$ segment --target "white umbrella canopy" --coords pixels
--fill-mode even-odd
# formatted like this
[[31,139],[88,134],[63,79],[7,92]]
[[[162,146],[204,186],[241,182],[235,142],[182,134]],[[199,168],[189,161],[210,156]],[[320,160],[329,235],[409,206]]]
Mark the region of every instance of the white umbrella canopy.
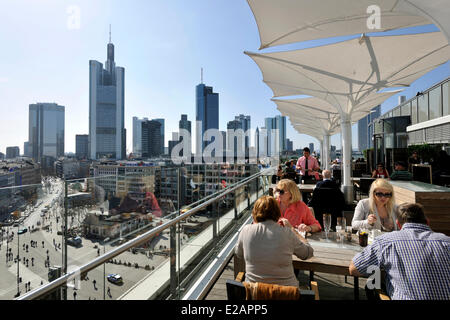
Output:
[[311,135],[311,131],[306,132],[309,129],[313,129],[318,135],[331,134],[331,135],[338,132],[340,127],[339,114],[335,111],[327,111],[318,107],[322,106],[324,108],[329,105],[326,101],[313,97],[311,98],[307,98],[288,100],[281,100],[271,99],[277,104],[277,108],[281,113],[283,115],[288,117],[293,125],[297,124],[301,124],[300,128],[305,128],[305,132],[299,131],[299,133],[303,133]]
[[[432,23],[436,24],[447,37],[447,42],[450,31],[450,7],[447,0],[322,0],[313,1],[308,0],[247,0],[255,18],[257,24],[261,42],[260,49],[273,46],[315,39],[372,32],[384,31]],[[375,12],[371,9],[375,4],[379,9],[379,24],[373,29],[372,19]]]
[[396,36],[364,36],[359,39],[353,39],[332,44],[299,50],[261,54],[246,52],[257,64],[263,73],[263,80],[273,91],[275,97],[303,94],[314,96],[326,100],[341,112],[351,114],[352,110],[374,92],[390,87],[407,86],[427,72],[448,61],[450,54],[450,48],[442,34],[437,32]]
[[[303,118],[308,119],[305,121],[319,121],[323,127],[335,130],[334,126],[339,127],[340,119],[340,113],[334,106],[327,101],[316,97],[312,97],[308,98],[288,99],[272,99],[277,105],[278,110],[284,115],[297,119]],[[395,90],[378,93],[373,93],[365,97],[358,105],[353,108],[350,118],[351,123],[355,123],[362,118],[369,114],[372,108],[380,104],[390,97],[402,91],[403,90]]]

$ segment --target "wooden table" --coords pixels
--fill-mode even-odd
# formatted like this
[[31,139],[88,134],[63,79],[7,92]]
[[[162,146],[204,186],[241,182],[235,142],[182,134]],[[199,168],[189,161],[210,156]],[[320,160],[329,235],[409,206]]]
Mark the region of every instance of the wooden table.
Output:
[[[336,232],[330,232],[326,240],[324,231],[319,233],[316,233],[306,239],[308,240],[314,250],[314,256],[307,260],[302,260],[293,255],[293,261],[294,269],[310,271],[310,279],[313,280],[314,272],[318,272],[349,276],[350,276],[349,269],[350,262],[355,255],[363,250],[363,248],[359,246],[358,238],[354,233],[352,236],[352,243],[345,240],[341,245],[336,239]],[[359,278],[354,276],[354,294],[355,300],[359,300]]]
[[316,186],[316,184],[299,184],[297,185],[301,193],[302,192],[307,192],[312,193],[314,190]]

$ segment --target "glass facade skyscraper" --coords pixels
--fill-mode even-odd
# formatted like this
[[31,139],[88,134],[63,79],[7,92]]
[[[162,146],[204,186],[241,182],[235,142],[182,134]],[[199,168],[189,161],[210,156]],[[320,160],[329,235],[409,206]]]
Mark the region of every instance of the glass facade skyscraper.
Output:
[[267,131],[267,145],[266,143],[267,149],[267,155],[278,155],[281,151],[287,150],[286,139],[286,116],[278,116],[271,118],[265,118],[265,128]]
[[213,92],[213,88],[206,86],[202,83],[196,86],[196,119],[198,128],[197,126],[196,149],[196,154],[202,154],[204,149],[207,145],[207,143],[203,141],[203,136],[206,130],[211,129],[219,129],[219,94]]
[[372,109],[368,115],[358,121],[358,148],[360,152],[373,147],[372,137],[373,135],[373,127],[369,126],[370,123],[381,115],[381,104]]
[[150,120],[148,121],[142,121],[141,127],[142,133],[142,158],[148,158],[157,157],[162,154],[161,149],[161,122],[156,120]]
[[110,42],[107,47],[107,60],[105,63],[105,70],[100,62],[93,60],[89,62],[90,67],[89,98],[89,158],[94,159],[106,158],[115,159],[126,159],[126,133],[124,125],[124,77],[125,69],[122,67],[116,67],[114,60],[114,45]]
[[76,135],[76,158],[79,159],[87,159],[88,155],[88,135]]
[[155,119],[152,120],[159,122],[161,125],[160,129],[161,139],[160,137],[161,141],[160,145],[161,147],[160,154],[164,154],[165,152],[164,148],[165,146],[165,119],[159,118]]
[[59,157],[64,156],[65,122],[65,107],[52,103],[38,103],[29,105],[29,128],[28,151],[32,158],[37,162],[44,163],[43,158],[46,157],[56,159]]

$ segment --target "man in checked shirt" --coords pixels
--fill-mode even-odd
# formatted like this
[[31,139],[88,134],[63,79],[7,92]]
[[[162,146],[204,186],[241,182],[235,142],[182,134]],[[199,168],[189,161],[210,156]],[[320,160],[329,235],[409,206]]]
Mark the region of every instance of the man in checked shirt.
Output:
[[374,239],[373,243],[355,256],[349,266],[350,274],[354,276],[369,276],[374,266],[384,270],[386,274],[385,281],[386,291],[392,300],[450,300],[450,237],[440,233],[433,232],[428,225],[428,220],[424,213],[422,205],[413,203],[406,203],[397,207],[397,223],[401,230],[384,234]]

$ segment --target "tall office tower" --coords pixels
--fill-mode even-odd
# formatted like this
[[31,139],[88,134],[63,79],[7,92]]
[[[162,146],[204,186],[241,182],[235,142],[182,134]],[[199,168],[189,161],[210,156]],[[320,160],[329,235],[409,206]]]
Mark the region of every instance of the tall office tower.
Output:
[[251,118],[250,116],[246,116],[242,114],[238,115],[240,116],[235,116],[235,120],[240,122],[241,123],[241,127],[244,132],[245,135],[246,133],[245,140],[245,156],[248,157],[249,153],[250,144],[250,140],[251,136],[250,137],[251,122]]
[[28,141],[24,142],[24,154],[22,154],[26,157],[30,157],[30,158],[32,157],[30,147],[29,147],[30,145]]
[[208,87],[202,83],[196,86],[196,118],[197,124],[196,135],[196,155],[202,155],[204,148],[209,144],[203,141],[203,136],[206,130],[211,129],[219,129],[219,94],[213,92],[213,87]]
[[17,146],[13,146],[11,147],[7,147],[6,150],[6,159],[11,159],[16,158],[20,156],[20,148]]
[[65,107],[54,103],[37,103],[29,105],[29,129],[28,152],[36,162],[40,162],[43,167],[51,166],[53,161],[59,157],[64,156],[65,126]]
[[235,157],[239,156],[241,157],[245,156],[245,139],[244,132],[238,129],[243,129],[241,121],[237,120],[227,122],[227,148]]
[[0,153],[0,160],[4,160],[5,158],[5,154],[1,152]]
[[369,125],[372,121],[380,116],[381,112],[381,104],[372,109],[368,115],[358,121],[358,150],[361,152],[372,147],[373,145],[372,139],[373,133],[373,127],[369,127]]
[[107,158],[114,159],[126,159],[126,131],[124,125],[124,77],[125,69],[122,67],[116,67],[114,59],[114,45],[110,41],[107,46],[107,59],[104,70],[102,63],[94,60],[89,61],[90,70],[89,78],[89,157],[93,159]]
[[314,143],[309,143],[309,148],[311,153],[315,152],[314,151]]
[[147,158],[157,157],[162,154],[161,149],[161,122],[154,120],[147,121],[142,121],[142,157]]
[[265,118],[265,127],[267,131],[267,156],[276,155],[285,150],[286,150],[286,116],[277,116],[273,118]]
[[226,157],[227,143],[227,132],[225,131],[220,131],[220,132],[222,136],[222,156]]
[[79,159],[87,159],[88,157],[88,137],[90,137],[86,134],[82,134],[80,135],[76,135],[76,158]]
[[158,121],[161,125],[160,132],[161,130],[161,154],[165,154],[165,120],[161,118],[157,118],[159,119],[153,119],[154,121]]
[[255,149],[255,154],[258,159],[260,155],[260,141],[259,128],[257,127],[255,131],[255,135],[254,139],[255,139],[254,143]]
[[289,140],[291,139],[286,139],[286,150],[289,151],[293,151],[293,141]]
[[182,114],[179,123],[179,129],[184,129],[191,133],[191,121],[189,121],[186,114]]
[[286,117],[284,116],[279,116],[279,115],[275,117],[276,121],[276,128],[279,129],[279,137],[280,151],[283,151],[287,149],[286,142]]
[[140,119],[137,117],[133,117],[133,143],[132,152],[134,157],[142,157],[142,122],[150,120],[147,118]]
[[177,132],[172,132],[172,140],[169,140],[168,143],[168,154],[170,155],[172,154],[172,150],[182,139],[179,138],[179,133]]

